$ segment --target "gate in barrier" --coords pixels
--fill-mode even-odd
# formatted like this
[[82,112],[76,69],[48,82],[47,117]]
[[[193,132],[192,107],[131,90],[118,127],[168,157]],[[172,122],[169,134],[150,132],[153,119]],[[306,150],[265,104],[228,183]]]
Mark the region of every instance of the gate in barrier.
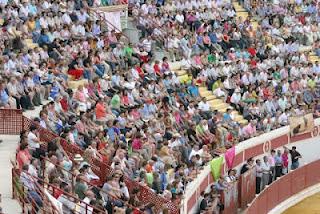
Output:
[[239,181],[239,206],[242,210],[243,209],[247,207],[247,204],[251,203],[255,196],[256,190],[256,172],[255,168],[251,168],[253,169],[250,169],[246,172],[240,176]]

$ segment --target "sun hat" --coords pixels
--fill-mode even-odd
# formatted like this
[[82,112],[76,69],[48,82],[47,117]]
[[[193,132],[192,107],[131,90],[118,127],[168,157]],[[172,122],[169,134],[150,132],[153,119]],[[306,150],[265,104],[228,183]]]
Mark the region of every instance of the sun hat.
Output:
[[84,160],[82,156],[79,154],[77,154],[75,155],[73,160],[76,161],[80,162]]

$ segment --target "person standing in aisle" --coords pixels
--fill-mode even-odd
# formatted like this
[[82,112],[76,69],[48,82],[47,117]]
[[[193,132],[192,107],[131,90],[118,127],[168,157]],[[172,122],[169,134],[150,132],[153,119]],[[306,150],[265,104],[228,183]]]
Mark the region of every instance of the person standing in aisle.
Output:
[[274,181],[275,177],[275,157],[276,153],[275,150],[272,149],[271,152],[271,154],[268,161],[269,161],[270,169],[269,183],[268,184],[272,183]]
[[267,156],[264,156],[263,159],[263,161],[261,165],[262,171],[261,189],[261,192],[265,187],[265,186],[269,184],[270,179],[270,175],[271,171],[270,170],[270,166],[269,161]]
[[289,150],[286,148],[284,148],[284,152],[281,157],[282,159],[282,164],[283,162],[282,169],[282,174],[284,175],[288,173],[289,157],[288,158]]
[[256,161],[256,167],[255,165],[256,171],[256,194],[259,194],[261,190],[261,186],[262,174],[263,170],[262,172],[261,161],[262,160],[258,159]]
[[282,176],[283,163],[282,159],[282,155],[280,150],[277,150],[277,155],[275,157],[275,180],[278,177]]
[[[302,158],[301,154],[296,150],[296,146],[293,146],[291,150],[289,150],[289,152],[291,156],[291,170],[295,170],[296,169],[299,167],[299,159]],[[283,148],[287,149],[289,148],[285,147]]]
[[292,170],[294,170],[298,168],[299,166],[299,159],[302,158],[301,154],[296,150],[296,146],[294,146],[293,145],[292,150],[289,150],[291,157],[292,162],[291,169]]

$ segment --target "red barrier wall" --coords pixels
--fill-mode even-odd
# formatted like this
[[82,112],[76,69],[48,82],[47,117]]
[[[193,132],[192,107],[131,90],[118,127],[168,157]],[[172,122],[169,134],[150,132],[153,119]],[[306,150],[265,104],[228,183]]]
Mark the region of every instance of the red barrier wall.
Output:
[[256,198],[254,200],[244,213],[249,214],[266,214],[279,204],[294,195],[302,191],[302,190],[312,186],[320,182],[320,160],[318,160],[299,168],[292,172],[291,172],[272,183],[270,186],[263,190],[260,195]]

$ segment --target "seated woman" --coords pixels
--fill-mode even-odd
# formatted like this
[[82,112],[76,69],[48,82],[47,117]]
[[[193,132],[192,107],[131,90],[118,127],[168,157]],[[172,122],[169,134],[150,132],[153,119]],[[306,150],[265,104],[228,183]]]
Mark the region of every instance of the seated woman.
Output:
[[124,205],[122,200],[125,196],[121,190],[120,181],[121,175],[120,173],[116,173],[106,179],[106,181],[103,186],[102,191],[102,195],[105,201],[108,201],[118,207],[122,207]]
[[209,130],[208,125],[206,120],[201,120],[196,127],[196,131],[197,137],[201,139],[202,140],[204,144],[210,144],[214,142],[215,138],[215,137]]
[[78,57],[72,61],[68,66],[69,67],[68,74],[72,76],[74,80],[79,80],[83,76],[84,70],[82,67],[82,64],[81,59],[82,58]]
[[73,97],[75,101],[79,103],[79,105],[80,111],[84,112],[89,108],[91,107],[91,104],[87,98],[85,93],[83,85],[79,85],[77,91],[75,92]]
[[32,157],[30,153],[29,154],[28,143],[25,142],[20,144],[19,149],[16,156],[16,161],[17,167],[21,173],[22,170],[22,167],[29,164]]
[[253,90],[251,89],[253,88],[249,88],[249,90],[244,93],[242,97],[243,102],[248,103],[254,103],[256,102],[258,97],[255,91]]

